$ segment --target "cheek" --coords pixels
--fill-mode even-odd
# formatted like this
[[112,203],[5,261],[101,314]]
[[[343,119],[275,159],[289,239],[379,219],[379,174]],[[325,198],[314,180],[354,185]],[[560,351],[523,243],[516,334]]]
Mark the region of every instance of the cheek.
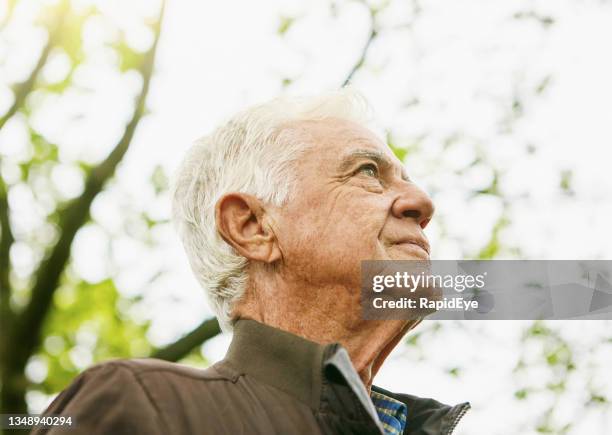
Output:
[[[296,221],[294,228],[286,228],[293,234],[283,241],[283,251],[288,268],[303,279],[318,285],[341,282],[346,283],[356,280],[360,275],[361,261],[371,259],[381,259],[384,252],[380,244],[378,237],[388,214],[381,200],[378,200],[375,208],[372,204],[363,204],[359,212],[326,214],[320,209],[312,209]],[[357,210],[354,206],[350,210]]]

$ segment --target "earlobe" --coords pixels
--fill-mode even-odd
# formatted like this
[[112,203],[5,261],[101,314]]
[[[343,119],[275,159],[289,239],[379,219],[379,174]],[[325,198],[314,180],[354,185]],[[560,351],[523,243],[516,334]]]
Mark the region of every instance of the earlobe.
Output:
[[265,223],[266,213],[261,201],[252,195],[241,193],[230,193],[221,197],[217,202],[215,210],[215,217],[217,230],[223,239],[229,244],[241,255],[250,260],[272,263],[280,258],[280,253],[275,235]]

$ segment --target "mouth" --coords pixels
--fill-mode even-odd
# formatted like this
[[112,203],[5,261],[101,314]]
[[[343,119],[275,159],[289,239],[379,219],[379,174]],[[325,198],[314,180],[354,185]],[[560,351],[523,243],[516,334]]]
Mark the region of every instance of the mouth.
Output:
[[405,247],[412,251],[420,252],[421,254],[425,254],[428,259],[430,255],[430,247],[428,242],[424,239],[414,237],[416,238],[407,238],[399,240],[392,244],[401,247]]

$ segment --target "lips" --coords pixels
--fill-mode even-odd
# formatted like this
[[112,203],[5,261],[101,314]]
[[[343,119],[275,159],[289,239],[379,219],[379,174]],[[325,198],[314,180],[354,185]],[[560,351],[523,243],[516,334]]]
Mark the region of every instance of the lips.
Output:
[[426,239],[415,237],[412,237],[408,238],[404,238],[394,243],[396,245],[408,244],[417,246],[424,250],[427,254],[429,257],[430,253],[430,248],[429,244]]

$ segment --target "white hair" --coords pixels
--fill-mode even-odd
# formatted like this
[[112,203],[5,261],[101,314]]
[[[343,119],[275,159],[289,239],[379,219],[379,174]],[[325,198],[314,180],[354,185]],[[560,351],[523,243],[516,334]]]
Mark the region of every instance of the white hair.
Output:
[[265,202],[278,206],[282,205],[290,199],[295,181],[293,165],[309,145],[285,127],[291,122],[339,118],[363,124],[372,121],[371,111],[363,96],[351,88],[343,89],[315,97],[280,97],[265,103],[251,107],[235,115],[208,135],[195,142],[186,155],[176,174],[173,185],[173,221],[185,248],[192,270],[204,290],[223,330],[228,332],[232,327],[232,311],[235,303],[244,293],[247,282],[246,267],[249,262],[221,238],[216,228],[215,217],[215,204],[225,194],[231,192],[241,192],[253,195]]

